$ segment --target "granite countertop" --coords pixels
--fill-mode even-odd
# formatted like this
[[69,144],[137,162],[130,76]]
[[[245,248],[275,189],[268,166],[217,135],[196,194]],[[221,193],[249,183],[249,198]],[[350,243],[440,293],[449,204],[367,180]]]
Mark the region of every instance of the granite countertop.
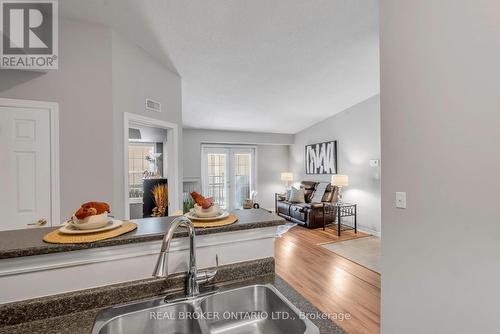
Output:
[[[97,308],[46,319],[25,323],[14,326],[0,327],[0,334],[15,334],[19,333],[46,334],[55,333],[60,334],[65,333],[69,334],[86,333],[90,333],[92,329],[96,316],[99,312],[106,308]],[[225,286],[229,288],[255,284],[272,284],[294,305],[319,328],[321,334],[345,334],[341,327],[325,317],[326,315],[322,313],[293,288],[278,276],[268,276],[249,280]]]
[[[171,217],[150,218],[130,220],[138,225],[136,230],[114,238],[85,244],[52,244],[44,242],[42,239],[44,235],[56,229],[57,227],[34,228],[21,230],[4,231],[0,232],[0,259],[4,259],[62,252],[102,247],[160,240],[166,232],[170,226],[170,222],[176,217],[170,216]],[[283,225],[285,220],[274,214],[262,209],[250,209],[246,210],[239,210],[232,212],[238,216],[238,221],[233,224],[219,227],[205,228],[196,228],[196,234],[199,235],[226,232]],[[180,229],[174,234],[174,238],[187,236],[187,232]]]

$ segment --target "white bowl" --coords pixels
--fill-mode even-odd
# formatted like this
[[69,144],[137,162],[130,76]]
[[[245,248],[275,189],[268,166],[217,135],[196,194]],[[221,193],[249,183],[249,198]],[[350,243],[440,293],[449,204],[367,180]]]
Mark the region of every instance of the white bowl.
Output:
[[101,228],[107,225],[110,220],[108,216],[108,212],[104,212],[106,213],[90,216],[83,219],[79,219],[74,216],[67,222],[71,225],[77,229],[83,230],[96,229]]
[[211,206],[211,207],[207,209],[203,209],[202,207],[195,203],[194,207],[194,211],[195,215],[201,218],[209,218],[218,216],[220,214],[220,210],[219,206],[215,204]]

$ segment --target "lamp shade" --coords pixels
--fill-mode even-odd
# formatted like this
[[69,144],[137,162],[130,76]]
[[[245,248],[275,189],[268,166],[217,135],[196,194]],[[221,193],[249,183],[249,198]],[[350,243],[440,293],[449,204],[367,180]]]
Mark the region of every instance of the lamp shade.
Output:
[[341,187],[348,186],[349,184],[348,176],[346,175],[333,175],[331,179],[331,183],[332,185]]
[[293,174],[289,172],[282,172],[281,175],[281,180],[284,181],[293,181]]

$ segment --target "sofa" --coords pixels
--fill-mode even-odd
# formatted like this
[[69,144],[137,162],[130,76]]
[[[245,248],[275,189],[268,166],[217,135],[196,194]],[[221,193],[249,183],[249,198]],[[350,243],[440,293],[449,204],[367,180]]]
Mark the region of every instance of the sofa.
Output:
[[[275,210],[276,214],[290,221],[309,228],[314,228],[323,227],[323,203],[328,202],[332,203],[337,201],[338,189],[336,186],[328,185],[320,203],[310,203],[319,182],[309,181],[302,181],[300,187],[304,189],[305,197],[305,203],[294,203],[287,201],[285,194],[275,194]],[[335,222],[335,215],[331,213],[325,216],[325,224],[329,224]]]

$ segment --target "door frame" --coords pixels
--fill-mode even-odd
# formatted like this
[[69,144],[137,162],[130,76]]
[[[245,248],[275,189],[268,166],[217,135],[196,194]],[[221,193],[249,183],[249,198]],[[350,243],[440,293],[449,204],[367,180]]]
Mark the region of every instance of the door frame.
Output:
[[179,159],[178,145],[179,141],[179,132],[177,124],[148,117],[132,113],[124,112],[124,119],[123,135],[124,174],[123,178],[124,190],[123,196],[125,205],[124,212],[125,219],[130,219],[130,206],[128,190],[128,156],[129,134],[128,130],[130,122],[140,125],[165,129],[167,130],[166,160],[163,153],[164,164],[167,168],[169,214],[180,209],[179,202],[180,197],[179,186],[179,169],[178,165]]
[[57,226],[61,224],[60,217],[60,157],[59,134],[59,104],[55,102],[16,99],[4,98],[0,98],[0,107],[35,109],[41,109],[49,111],[50,137],[50,191],[51,213],[50,222],[51,226]]
[[[200,146],[201,173],[201,185],[202,193],[205,189],[205,183],[208,175],[207,168],[204,157],[204,148],[213,149],[226,149],[230,151],[240,149],[252,149],[253,151],[254,163],[253,161],[254,167],[251,174],[252,174],[254,182],[253,190],[258,193],[258,145],[233,144],[217,143],[202,142]],[[230,165],[233,164],[229,156],[227,168],[230,185],[231,190],[234,182],[232,173],[229,173],[232,168]],[[231,198],[228,198],[227,202],[232,205],[234,201],[232,190],[227,192]]]

